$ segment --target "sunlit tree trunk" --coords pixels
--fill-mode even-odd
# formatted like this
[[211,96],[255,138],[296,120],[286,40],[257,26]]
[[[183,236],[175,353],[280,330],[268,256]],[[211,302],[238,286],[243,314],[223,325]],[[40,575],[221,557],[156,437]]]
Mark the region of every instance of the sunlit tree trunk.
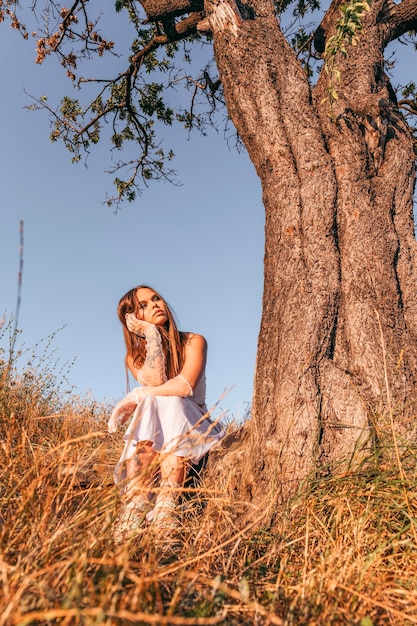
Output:
[[338,98],[331,108],[327,97],[328,75],[324,72],[312,91],[301,65],[281,32],[272,4],[267,0],[255,0],[248,5],[207,0],[206,7],[214,37],[215,57],[224,89],[228,111],[260,177],[266,214],[263,311],[258,347],[251,431],[251,466],[246,487],[253,498],[265,491],[265,483],[273,480],[285,497],[294,492],[301,480],[313,470],[347,468],[356,452],[370,443],[370,436],[378,433],[376,421],[392,407],[397,423],[413,428],[417,376],[416,343],[417,283],[416,246],[413,221],[414,159],[411,135],[398,109],[383,70],[383,49],[388,35],[376,17],[383,3],[373,3],[357,46],[350,48],[347,58],[339,61],[341,81],[337,86]]

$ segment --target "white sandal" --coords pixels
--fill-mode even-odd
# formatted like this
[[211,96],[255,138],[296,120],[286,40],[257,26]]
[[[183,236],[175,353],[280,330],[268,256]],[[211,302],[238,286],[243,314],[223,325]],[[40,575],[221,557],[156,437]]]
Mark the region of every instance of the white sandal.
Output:
[[141,500],[137,502],[134,498],[127,503],[124,504],[114,523],[113,535],[116,543],[120,544],[127,540],[140,531],[143,527],[146,521],[146,514],[149,508],[148,504]]
[[161,500],[156,502],[155,506],[152,512],[151,520],[150,520],[153,527],[158,530],[177,530],[181,526],[178,514],[178,508],[176,504],[173,500]]

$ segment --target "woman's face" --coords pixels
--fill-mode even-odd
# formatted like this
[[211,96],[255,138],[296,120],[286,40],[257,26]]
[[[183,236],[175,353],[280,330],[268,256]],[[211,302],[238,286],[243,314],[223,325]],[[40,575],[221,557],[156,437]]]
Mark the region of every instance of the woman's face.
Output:
[[136,295],[138,302],[138,310],[136,313],[137,317],[149,323],[159,326],[163,326],[168,320],[168,318],[166,306],[160,295],[149,288],[137,288]]

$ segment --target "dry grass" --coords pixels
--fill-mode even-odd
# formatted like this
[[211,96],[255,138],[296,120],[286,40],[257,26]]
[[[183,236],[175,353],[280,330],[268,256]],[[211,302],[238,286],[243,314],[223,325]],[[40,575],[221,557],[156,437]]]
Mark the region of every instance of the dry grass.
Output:
[[36,624],[146,624],[192,625],[196,624],[259,625],[276,624],[297,625],[358,624],[362,626],[417,623],[417,550],[416,533],[417,503],[416,448],[392,438],[389,419],[379,423],[380,446],[355,474],[310,481],[303,495],[293,500],[286,510],[254,511],[253,523],[241,528],[239,513],[252,505],[234,501],[234,473],[215,486],[203,484],[185,513],[181,545],[173,554],[163,553],[147,531],[122,550],[113,545],[112,524],[117,511],[117,493],[111,482],[111,470],[120,451],[120,437],[106,434],[107,407],[71,396],[65,401],[42,374],[17,376],[7,371],[5,363],[0,365],[0,440],[1,479],[0,578],[3,591],[0,595],[0,626]]

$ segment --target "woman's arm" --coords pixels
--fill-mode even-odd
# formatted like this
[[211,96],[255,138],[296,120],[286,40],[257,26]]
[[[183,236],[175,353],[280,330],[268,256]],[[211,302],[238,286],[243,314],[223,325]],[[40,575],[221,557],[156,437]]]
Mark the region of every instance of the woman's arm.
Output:
[[[138,387],[134,389],[120,402],[116,406],[113,411],[108,423],[108,428],[109,432],[115,432],[118,426],[126,422],[132,414],[140,400],[146,396],[152,395],[167,396],[188,397],[193,395],[193,389],[196,385],[204,372],[206,362],[207,348],[206,340],[200,335],[190,334],[185,347],[185,358],[184,365],[179,375],[159,385],[153,386]],[[133,374],[139,370],[131,363],[129,366]]]
[[205,369],[207,352],[207,342],[203,336],[195,334],[190,334],[185,346],[184,363],[183,367],[179,375],[169,380],[162,384],[158,385],[144,387],[138,390],[140,396],[143,397],[149,395],[172,396],[187,397],[193,395],[193,390],[203,374]]
[[144,339],[146,343],[146,356],[142,368],[135,367],[132,356],[127,356],[127,364],[134,377],[140,383],[147,386],[152,385],[159,385],[166,382],[165,360],[160,333],[155,325],[149,323],[139,319],[133,314],[128,314],[126,317],[127,328]]

